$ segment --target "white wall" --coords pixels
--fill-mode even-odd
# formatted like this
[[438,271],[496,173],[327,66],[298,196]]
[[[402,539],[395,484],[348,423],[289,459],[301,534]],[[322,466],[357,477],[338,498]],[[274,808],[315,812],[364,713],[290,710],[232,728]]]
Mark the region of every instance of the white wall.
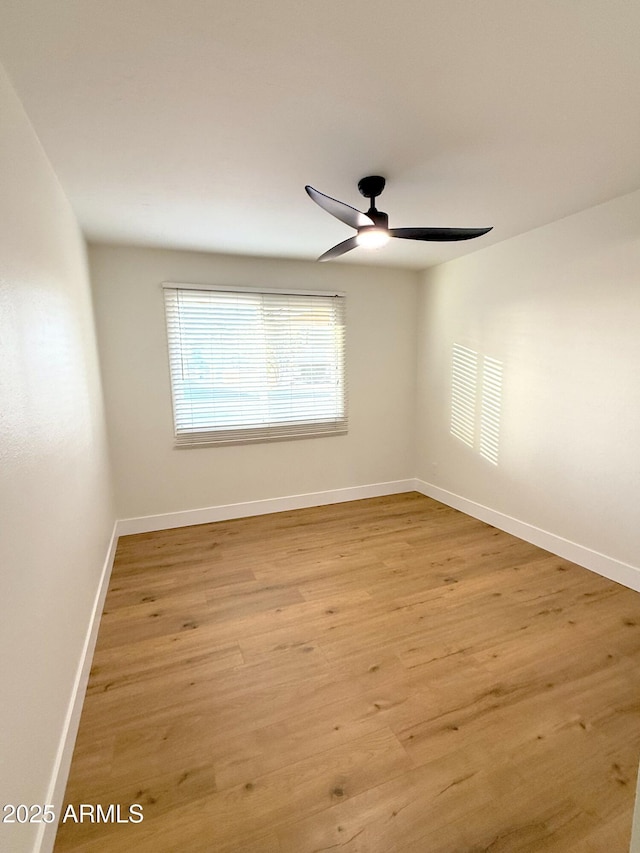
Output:
[[[46,802],[94,601],[113,526],[103,411],[84,244],[66,199],[11,86],[0,67],[0,187],[0,459],[0,804]],[[0,824],[0,849],[20,853],[33,848],[37,826]]]
[[[640,480],[640,191],[443,265],[424,274],[421,294],[418,367],[417,476],[429,483],[623,562],[640,566],[640,521],[638,503]],[[450,434],[451,359],[454,342],[503,362],[502,407],[498,466],[492,464]]]
[[[303,262],[201,254],[175,251],[95,245],[90,247],[90,260],[116,488],[118,517],[128,518],[391,481],[412,476],[415,375],[415,318],[418,285],[417,276],[411,272]],[[347,295],[347,369],[349,389],[349,435],[250,445],[174,450],[164,311],[161,281],[169,281],[345,291]]]

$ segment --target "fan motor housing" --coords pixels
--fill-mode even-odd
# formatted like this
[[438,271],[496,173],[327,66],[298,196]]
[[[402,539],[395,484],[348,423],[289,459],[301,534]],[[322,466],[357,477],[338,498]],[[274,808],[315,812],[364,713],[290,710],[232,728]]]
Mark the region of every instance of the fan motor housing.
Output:
[[[388,215],[385,213],[374,208],[370,208],[366,213],[369,218],[374,222],[375,227],[381,229],[388,230]],[[370,228],[372,226],[365,226]]]

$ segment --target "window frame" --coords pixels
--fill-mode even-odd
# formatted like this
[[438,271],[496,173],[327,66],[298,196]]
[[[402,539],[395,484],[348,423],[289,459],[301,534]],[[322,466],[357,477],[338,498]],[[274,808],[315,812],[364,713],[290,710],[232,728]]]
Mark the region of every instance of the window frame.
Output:
[[[208,447],[337,436],[348,434],[346,348],[346,293],[338,291],[312,290],[208,284],[197,284],[170,281],[162,283],[165,316],[167,357],[175,449]],[[301,421],[291,419],[278,422],[273,421],[260,426],[248,426],[236,425],[227,429],[215,428],[196,430],[180,429],[177,416],[176,388],[174,384],[174,373],[177,369],[172,357],[175,346],[175,332],[171,329],[168,293],[180,291],[203,291],[229,293],[294,297],[334,298],[338,300],[334,315],[334,327],[337,331],[339,344],[335,356],[340,375],[338,382],[338,392],[341,408],[332,418]]]

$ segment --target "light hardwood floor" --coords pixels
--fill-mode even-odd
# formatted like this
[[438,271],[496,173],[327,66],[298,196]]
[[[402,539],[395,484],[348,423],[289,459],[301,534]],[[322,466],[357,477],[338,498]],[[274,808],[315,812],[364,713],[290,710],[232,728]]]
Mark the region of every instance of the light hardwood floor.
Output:
[[120,804],[123,819],[131,803],[143,804],[145,820],[138,824],[64,823],[58,831],[55,852],[118,853],[393,853],[545,853],[628,853],[640,743],[640,595],[427,498],[413,493],[121,538],[119,543],[66,794],[66,804]]

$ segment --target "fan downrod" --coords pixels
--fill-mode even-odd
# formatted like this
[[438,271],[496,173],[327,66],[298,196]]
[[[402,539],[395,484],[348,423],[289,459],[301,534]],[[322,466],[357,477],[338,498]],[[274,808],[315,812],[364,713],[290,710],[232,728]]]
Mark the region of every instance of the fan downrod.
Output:
[[358,183],[358,189],[362,196],[372,201],[381,194],[385,186],[386,182],[385,178],[381,176],[376,175],[363,177]]

